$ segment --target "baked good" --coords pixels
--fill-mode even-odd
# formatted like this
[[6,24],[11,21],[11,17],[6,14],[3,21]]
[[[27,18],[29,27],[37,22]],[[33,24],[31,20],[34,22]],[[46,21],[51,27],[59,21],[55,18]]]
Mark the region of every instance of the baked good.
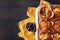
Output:
[[51,27],[52,25],[50,21],[45,20],[41,20],[39,23],[39,28],[41,31],[42,32],[48,32],[48,31]]
[[38,14],[39,14],[39,18],[42,19],[49,19],[53,17],[54,16],[54,12],[53,14],[52,10],[49,5],[43,5],[41,6],[40,6]]
[[54,5],[53,8],[52,8],[54,13],[56,17],[60,18],[60,5]]

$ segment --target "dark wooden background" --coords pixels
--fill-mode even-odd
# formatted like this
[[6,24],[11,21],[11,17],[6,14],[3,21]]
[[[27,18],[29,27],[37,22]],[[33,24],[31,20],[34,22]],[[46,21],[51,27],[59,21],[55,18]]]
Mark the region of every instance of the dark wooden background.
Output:
[[[23,40],[23,39],[18,37],[17,33],[19,32],[19,28],[18,27],[17,22],[26,18],[28,18],[26,14],[27,9],[30,5],[31,6],[37,7],[39,4],[40,0],[0,0],[0,40]],[[46,0],[52,4],[60,4],[60,0]]]

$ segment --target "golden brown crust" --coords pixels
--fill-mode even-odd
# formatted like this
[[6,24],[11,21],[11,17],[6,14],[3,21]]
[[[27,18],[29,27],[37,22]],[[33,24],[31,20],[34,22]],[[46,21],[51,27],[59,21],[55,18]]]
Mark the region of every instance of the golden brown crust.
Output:
[[53,11],[56,17],[60,18],[60,6],[59,5],[55,5],[54,7],[53,5]]
[[44,5],[40,7],[39,12],[39,18],[42,19],[49,19],[53,17],[54,16],[51,9],[49,5]]
[[54,20],[54,26],[53,27],[56,32],[60,32],[60,18],[58,18]]
[[51,22],[45,20],[41,20],[39,23],[39,29],[42,31],[39,31],[43,33],[44,32],[48,32],[48,31],[51,27],[52,26]]

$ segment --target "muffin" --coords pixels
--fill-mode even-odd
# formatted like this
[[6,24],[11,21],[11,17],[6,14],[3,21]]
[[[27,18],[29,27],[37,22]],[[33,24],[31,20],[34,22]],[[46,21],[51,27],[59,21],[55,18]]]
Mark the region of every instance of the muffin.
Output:
[[54,15],[59,18],[60,18],[60,5],[54,5],[53,8]]
[[54,21],[54,23],[53,27],[55,31],[56,32],[60,33],[60,18],[56,18]]
[[41,6],[40,6],[38,14],[39,14],[39,18],[42,19],[48,19],[52,18],[54,14],[51,9],[49,5],[43,5]]
[[45,20],[41,20],[39,23],[39,28],[41,31],[42,32],[47,32],[51,26],[52,25],[50,21]]

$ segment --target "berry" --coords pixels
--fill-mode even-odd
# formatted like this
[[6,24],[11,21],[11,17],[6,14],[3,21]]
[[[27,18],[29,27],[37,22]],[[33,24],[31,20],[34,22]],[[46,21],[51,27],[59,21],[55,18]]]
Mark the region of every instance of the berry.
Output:
[[36,25],[34,23],[30,22],[29,21],[26,25],[27,30],[31,32],[35,32],[36,30]]

